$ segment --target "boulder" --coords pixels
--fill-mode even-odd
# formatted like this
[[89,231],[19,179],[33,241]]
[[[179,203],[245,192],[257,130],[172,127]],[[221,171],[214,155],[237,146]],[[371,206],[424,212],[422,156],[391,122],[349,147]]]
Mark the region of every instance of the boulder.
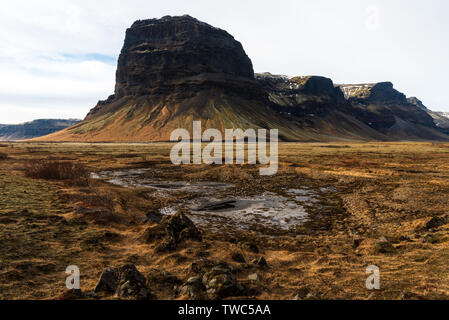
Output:
[[148,228],[144,234],[143,239],[146,243],[150,243],[156,240],[162,240],[162,242],[157,245],[156,250],[158,252],[172,251],[176,249],[178,244],[186,240],[202,241],[201,232],[196,227],[194,223],[183,213],[180,212],[171,216],[165,216],[158,225]]
[[146,279],[136,268],[133,264],[127,264],[120,268],[108,268],[104,270],[94,290],[95,293],[103,292],[110,293],[115,293],[116,296],[121,299],[144,300],[150,299],[152,296],[146,284]]
[[203,283],[201,277],[192,277],[187,280],[187,282],[181,287],[180,292],[180,294],[187,297],[192,300],[203,300],[207,297],[206,292],[206,288]]
[[384,237],[380,237],[376,242],[375,247],[375,251],[376,253],[387,254],[391,254],[395,252],[396,250],[392,244]]
[[203,282],[206,286],[208,295],[212,299],[222,299],[228,297],[233,297],[243,295],[244,289],[238,282],[230,267],[226,263],[222,263],[212,268],[210,271],[209,271],[204,274],[203,278]]

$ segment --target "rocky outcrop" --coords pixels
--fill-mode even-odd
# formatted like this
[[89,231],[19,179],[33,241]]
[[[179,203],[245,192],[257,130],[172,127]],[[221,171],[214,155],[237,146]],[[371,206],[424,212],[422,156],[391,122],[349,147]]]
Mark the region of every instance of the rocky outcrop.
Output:
[[42,119],[15,125],[0,125],[0,140],[6,141],[31,139],[37,137],[43,136],[62,130],[66,128],[75,125],[82,120],[71,119],[67,120],[53,119]]
[[410,97],[408,98],[407,99],[408,103],[412,104],[426,111],[430,111],[422,102],[422,101],[415,97]]

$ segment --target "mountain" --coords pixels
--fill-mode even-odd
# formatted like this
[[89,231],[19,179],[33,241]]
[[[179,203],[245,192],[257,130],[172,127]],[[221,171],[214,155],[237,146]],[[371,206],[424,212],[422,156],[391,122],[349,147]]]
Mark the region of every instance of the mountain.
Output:
[[291,77],[275,75],[268,73],[256,74],[256,79],[262,87],[267,92],[271,110],[275,110],[282,116],[292,121],[304,131],[311,135],[312,132],[319,136],[313,137],[319,141],[325,141],[341,139],[368,140],[387,140],[387,137],[378,132],[351,115],[352,108],[344,96],[340,88],[334,86],[332,80],[324,77],[314,76],[303,76]]
[[82,120],[71,119],[67,120],[55,119],[42,119],[38,120],[34,120],[34,121],[16,125],[4,125],[0,124],[0,140],[3,141],[21,140],[30,139],[37,137],[44,136],[71,126],[81,121]]
[[300,77],[289,77],[272,75],[268,73],[254,75],[252,63],[239,42],[227,32],[188,16],[167,17],[136,21],[126,32],[125,41],[118,60],[115,91],[108,99],[99,102],[79,124],[38,139],[42,141],[102,141],[131,142],[168,141],[173,130],[179,128],[191,130],[193,120],[201,120],[203,128],[215,128],[223,131],[228,128],[277,128],[281,140],[290,141],[378,140],[416,139],[420,140],[435,139],[440,140],[449,139],[437,128],[429,115],[411,103],[389,83],[362,85],[364,93],[354,93],[351,85],[334,85],[331,79],[316,76]]
[[424,110],[430,116],[431,116],[435,124],[440,130],[441,131],[446,134],[449,135],[449,113],[445,112],[439,112],[433,111],[427,108],[420,100],[415,97],[410,97],[412,98],[408,98],[408,101],[413,104]]
[[353,108],[352,115],[361,121],[393,140],[446,140],[447,136],[436,126],[432,118],[426,110],[408,100],[404,94],[394,89],[392,82],[380,82],[382,83],[349,85],[339,85],[346,98]]

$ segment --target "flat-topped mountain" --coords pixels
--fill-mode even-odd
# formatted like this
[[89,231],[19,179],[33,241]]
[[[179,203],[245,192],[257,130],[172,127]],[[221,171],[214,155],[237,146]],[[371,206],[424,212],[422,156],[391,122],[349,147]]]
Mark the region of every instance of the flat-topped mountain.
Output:
[[222,131],[233,128],[254,128],[279,129],[280,140],[293,141],[380,140],[414,139],[421,140],[435,139],[442,140],[449,139],[434,122],[427,112],[410,102],[388,82],[375,84],[353,85],[334,85],[331,79],[315,76],[285,77],[267,73],[254,75],[253,66],[242,45],[227,32],[188,16],[173,17],[167,16],[162,18],[136,21],[126,32],[125,41],[118,60],[115,91],[110,97],[98,103],[81,123],[61,131],[39,139],[46,141],[107,141],[130,142],[168,141],[173,130],[183,128],[191,131],[193,121],[201,120],[203,129],[214,128]]
[[5,141],[24,140],[47,135],[51,133],[56,132],[71,126],[81,121],[82,120],[72,119],[67,120],[59,119],[42,119],[38,120],[33,121],[15,125],[4,125],[0,124],[0,140]]
[[254,79],[253,67],[241,44],[225,31],[211,26],[189,16],[180,17],[165,17],[161,19],[144,20],[135,22],[127,31],[124,45],[118,61],[115,95],[117,99],[123,96],[166,93],[163,89],[169,89],[178,84],[187,85],[197,81],[220,82],[216,75],[225,75],[238,78]]

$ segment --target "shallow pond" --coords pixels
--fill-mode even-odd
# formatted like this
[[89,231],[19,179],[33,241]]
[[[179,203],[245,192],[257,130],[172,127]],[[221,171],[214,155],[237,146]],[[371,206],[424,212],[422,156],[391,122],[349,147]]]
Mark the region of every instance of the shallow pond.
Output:
[[282,195],[272,192],[268,192],[255,196],[248,197],[242,196],[229,196],[229,192],[235,185],[216,182],[200,182],[168,181],[145,175],[150,169],[125,169],[127,170],[107,171],[90,174],[93,179],[101,179],[111,184],[127,188],[147,188],[155,191],[162,196],[169,194],[174,195],[178,192],[189,192],[198,194],[194,199],[163,208],[159,211],[164,215],[174,215],[180,207],[189,209],[189,217],[199,226],[219,231],[225,227],[243,230],[251,230],[264,228],[284,230],[290,230],[306,221],[308,217],[306,207],[317,206],[323,196],[322,192],[332,192],[328,190],[301,188],[285,190]]

